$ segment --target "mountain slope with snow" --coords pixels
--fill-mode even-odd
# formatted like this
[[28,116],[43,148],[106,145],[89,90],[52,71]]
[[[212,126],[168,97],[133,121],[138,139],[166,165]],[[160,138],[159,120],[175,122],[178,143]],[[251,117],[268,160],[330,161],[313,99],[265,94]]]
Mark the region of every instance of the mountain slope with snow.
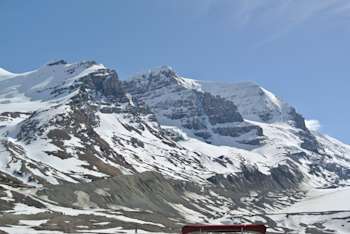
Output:
[[0,67],[0,80],[10,79],[12,77],[16,75],[16,74],[10,72]]
[[[140,106],[135,106],[132,101],[123,90],[115,72],[93,62],[86,62],[75,64],[70,64],[60,61],[24,75],[20,75],[1,82],[2,108],[2,118],[0,123],[4,124],[0,130],[3,161],[2,169],[26,183],[51,183],[91,181],[95,178],[116,175],[120,173],[129,173],[142,172],[148,170],[157,170],[177,178],[194,180],[196,176],[201,180],[205,179],[207,172],[199,167],[195,170],[195,165],[199,164],[198,156],[179,146],[169,138],[164,135],[152,113]],[[200,160],[211,160],[209,156],[203,156]]]
[[[20,225],[19,218],[24,206],[29,219],[37,220],[43,217],[48,220],[39,225],[44,230],[64,230],[56,216],[63,210],[63,220],[71,222],[71,230],[83,232],[83,225],[98,231],[97,221],[107,216],[109,224],[101,225],[105,228],[117,228],[132,229],[136,223],[147,231],[170,232],[187,222],[225,222],[237,214],[256,215],[278,233],[284,233],[292,226],[268,215],[269,212],[281,212],[297,201],[309,196],[307,192],[315,189],[348,186],[350,177],[350,147],[330,137],[307,129],[303,117],[292,107],[258,85],[249,83],[228,85],[210,84],[182,77],[169,67],[154,69],[125,81],[120,81],[116,72],[92,61],[88,61],[71,64],[61,60],[43,66],[31,72],[16,74],[1,71],[0,76],[0,190],[0,222],[9,225]],[[10,223],[5,217],[10,212],[18,222]],[[85,214],[91,221],[78,225],[79,221]]]
[[[294,108],[280,100],[275,95],[253,83],[245,83],[222,85],[202,82],[181,77],[169,67],[162,67],[131,78],[123,84],[125,88],[137,101],[147,104],[155,114],[161,125],[171,126],[182,130],[191,138],[197,138],[202,146],[194,148],[205,154],[212,154],[211,149],[218,145],[218,151],[231,147],[232,151],[239,149],[246,150],[243,156],[256,152],[259,156],[243,158],[254,158],[257,165],[268,165],[269,168],[278,166],[281,164],[298,165],[306,178],[312,178],[313,182],[330,184],[338,182],[339,176],[349,179],[349,166],[347,145],[342,144],[338,146],[345,151],[334,153],[335,147],[330,144],[323,144],[320,138],[321,134],[311,132],[306,128],[304,118],[296,112]],[[208,118],[205,113],[200,113],[200,110],[212,108],[216,116],[221,115],[219,119],[230,120],[233,114],[222,109],[222,105],[236,111],[241,116],[235,123],[228,121],[224,123],[205,123],[211,121],[201,121],[202,125],[209,137],[203,140],[202,135],[196,135],[196,129],[187,125],[188,119]],[[196,102],[196,95],[210,96],[214,99],[225,99],[220,104],[213,101],[205,103]],[[258,129],[258,134],[244,133],[245,125]],[[325,169],[316,174],[312,171],[315,166]],[[260,118],[265,112],[270,114],[270,118]],[[181,143],[193,149],[192,145],[184,141]],[[212,145],[206,148],[203,141]],[[220,133],[228,134],[223,137]],[[222,131],[215,131],[219,127]],[[327,157],[330,153],[333,157]]]

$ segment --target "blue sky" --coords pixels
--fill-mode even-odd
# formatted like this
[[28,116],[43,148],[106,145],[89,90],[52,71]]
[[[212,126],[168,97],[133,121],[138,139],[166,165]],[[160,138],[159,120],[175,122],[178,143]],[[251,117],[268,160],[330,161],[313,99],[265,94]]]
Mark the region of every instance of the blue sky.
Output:
[[72,62],[82,60],[95,60],[117,70],[122,79],[138,72],[162,65],[170,65],[181,75],[196,79],[234,82],[247,80],[254,81],[275,93],[294,106],[308,119],[318,119],[321,124],[321,131],[344,141],[350,144],[350,94],[349,90],[350,86],[350,2],[346,0],[179,0],[130,0],[126,1],[110,0],[99,1],[79,0],[72,1],[64,0],[55,1],[25,0],[0,0],[0,66],[13,72],[21,72],[34,69],[52,60],[62,58]]

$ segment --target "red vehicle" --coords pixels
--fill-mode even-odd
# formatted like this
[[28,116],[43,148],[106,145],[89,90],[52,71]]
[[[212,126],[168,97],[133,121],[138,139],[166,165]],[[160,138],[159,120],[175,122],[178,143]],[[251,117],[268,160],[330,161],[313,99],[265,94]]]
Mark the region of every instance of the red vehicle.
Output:
[[244,233],[265,234],[266,234],[266,229],[265,225],[254,224],[238,225],[205,225],[197,224],[195,225],[187,225],[182,228],[182,234],[197,233],[237,233],[235,232]]

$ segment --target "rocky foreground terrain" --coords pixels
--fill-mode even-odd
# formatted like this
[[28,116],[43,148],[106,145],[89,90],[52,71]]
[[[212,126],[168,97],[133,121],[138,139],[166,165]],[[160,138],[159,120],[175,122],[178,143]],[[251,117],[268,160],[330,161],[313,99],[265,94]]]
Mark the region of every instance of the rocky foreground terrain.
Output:
[[71,64],[62,60],[53,62],[27,73],[13,74],[0,68],[0,233],[134,233],[136,227],[140,233],[179,233],[182,225],[189,223],[265,223],[269,228],[268,233],[350,233],[350,207],[346,200],[350,194],[350,146],[330,137],[307,128],[303,116],[293,107],[263,88],[253,83],[223,84],[193,80],[182,77],[169,67],[156,68],[126,80],[121,80],[115,71],[93,61],[87,61]]

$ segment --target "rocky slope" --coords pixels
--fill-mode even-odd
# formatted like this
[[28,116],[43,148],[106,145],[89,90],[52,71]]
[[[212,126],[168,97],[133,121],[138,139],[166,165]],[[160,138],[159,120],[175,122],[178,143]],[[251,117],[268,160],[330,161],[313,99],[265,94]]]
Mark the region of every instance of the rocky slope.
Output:
[[154,70],[140,76],[132,79],[124,84],[125,89],[139,102],[148,106],[155,114],[161,125],[166,126],[177,126],[186,132],[190,137],[194,137],[205,141],[209,143],[231,145],[249,145],[247,147],[258,145],[262,139],[263,134],[261,128],[252,124],[245,122],[234,103],[219,96],[215,96],[209,93],[199,91],[193,88],[191,82],[179,77],[170,67],[161,67],[160,69]]
[[[308,196],[308,191],[317,188],[341,187],[349,185],[350,169],[350,147],[332,138],[307,129],[303,117],[292,107],[261,87],[250,83],[226,85],[212,84],[184,78],[168,67],[154,69],[125,81],[120,81],[116,72],[92,61],[69,64],[62,60],[50,63],[34,71],[21,74],[0,71],[0,206],[2,230],[9,232],[23,229],[27,233],[45,230],[82,233],[86,231],[100,233],[132,229],[136,227],[149,232],[177,232],[183,223],[194,222],[230,222],[237,217],[246,222],[263,222],[269,224],[271,232],[280,233],[290,232],[299,225],[290,225],[271,214],[280,213],[290,205]],[[303,222],[320,232],[330,227],[320,225],[321,220]],[[345,217],[346,213],[332,214],[336,218]]]

